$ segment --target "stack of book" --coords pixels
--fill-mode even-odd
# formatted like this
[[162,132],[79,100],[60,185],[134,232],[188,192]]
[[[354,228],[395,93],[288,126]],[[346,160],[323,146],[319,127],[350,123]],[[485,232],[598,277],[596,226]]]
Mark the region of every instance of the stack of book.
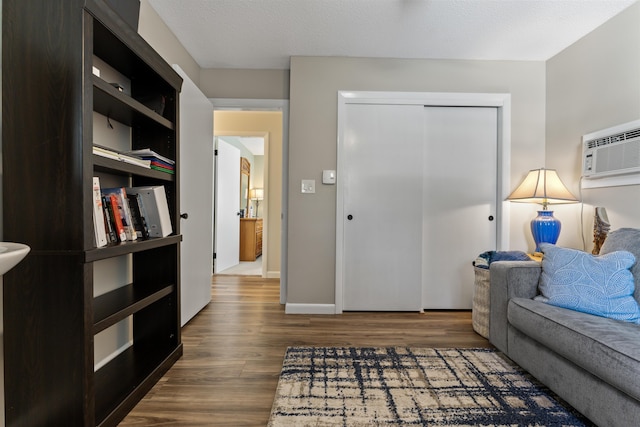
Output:
[[138,157],[145,160],[150,162],[150,168],[163,172],[171,174],[175,174],[175,161],[160,155],[150,149],[140,149],[126,152],[126,154]]
[[94,144],[93,147],[93,154],[103,157],[125,162],[131,164],[146,168],[151,168],[151,161],[143,159],[140,157],[131,154],[118,151],[114,149]]
[[101,247],[114,243],[120,243],[130,241],[145,240],[151,237],[166,237],[173,232],[169,214],[168,205],[164,186],[100,188],[99,177],[93,177],[94,226],[96,246]]

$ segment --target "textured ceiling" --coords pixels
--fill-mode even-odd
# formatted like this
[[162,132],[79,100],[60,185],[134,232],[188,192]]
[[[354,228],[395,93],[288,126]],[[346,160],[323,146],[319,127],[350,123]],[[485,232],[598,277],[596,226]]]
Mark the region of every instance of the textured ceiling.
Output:
[[288,69],[290,56],[337,56],[407,58],[501,60],[547,60],[638,0],[147,0],[202,68],[237,68]]

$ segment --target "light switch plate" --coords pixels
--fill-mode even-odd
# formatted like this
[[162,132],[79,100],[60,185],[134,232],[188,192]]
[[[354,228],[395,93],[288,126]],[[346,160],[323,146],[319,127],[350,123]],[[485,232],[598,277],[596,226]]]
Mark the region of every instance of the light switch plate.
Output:
[[315,180],[302,180],[301,191],[303,193],[308,194],[315,193]]

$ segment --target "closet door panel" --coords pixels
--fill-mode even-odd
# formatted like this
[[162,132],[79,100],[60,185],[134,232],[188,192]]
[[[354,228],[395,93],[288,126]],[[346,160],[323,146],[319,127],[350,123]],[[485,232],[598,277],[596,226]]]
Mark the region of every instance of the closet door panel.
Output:
[[419,311],[421,307],[422,193],[423,107],[414,105],[390,105],[352,104],[347,106],[347,128],[345,133],[344,158],[345,171],[342,177],[344,188],[344,310],[362,310]]
[[423,309],[470,309],[472,305],[474,274],[471,262],[482,252],[495,249],[497,244],[496,210],[497,192],[497,109],[481,107],[426,107],[424,119],[425,139],[424,161],[423,250]]

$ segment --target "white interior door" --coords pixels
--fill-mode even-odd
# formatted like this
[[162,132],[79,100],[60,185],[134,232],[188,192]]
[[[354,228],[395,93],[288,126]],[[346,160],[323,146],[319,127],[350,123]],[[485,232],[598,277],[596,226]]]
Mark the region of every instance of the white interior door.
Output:
[[497,244],[496,210],[497,204],[497,108],[459,107],[426,107],[424,119],[425,138],[424,163],[424,211],[423,246],[423,308],[428,309],[470,309],[472,305],[474,273],[471,263],[481,252],[495,249]]
[[181,213],[188,215],[180,220],[180,231],[183,236],[181,247],[181,324],[184,325],[211,301],[211,282],[213,258],[213,129],[213,106],[200,90],[178,66],[173,66],[184,80],[180,97],[180,195]]
[[344,283],[343,310],[372,310],[417,311],[421,310],[422,258],[422,187],[423,105],[387,105],[347,104],[346,109],[346,128],[343,149],[344,167],[341,179],[344,191]]
[[240,218],[239,214],[240,198],[240,149],[218,138],[217,142],[216,193],[215,238],[215,249],[216,255],[215,274],[238,264],[239,264],[239,234]]

